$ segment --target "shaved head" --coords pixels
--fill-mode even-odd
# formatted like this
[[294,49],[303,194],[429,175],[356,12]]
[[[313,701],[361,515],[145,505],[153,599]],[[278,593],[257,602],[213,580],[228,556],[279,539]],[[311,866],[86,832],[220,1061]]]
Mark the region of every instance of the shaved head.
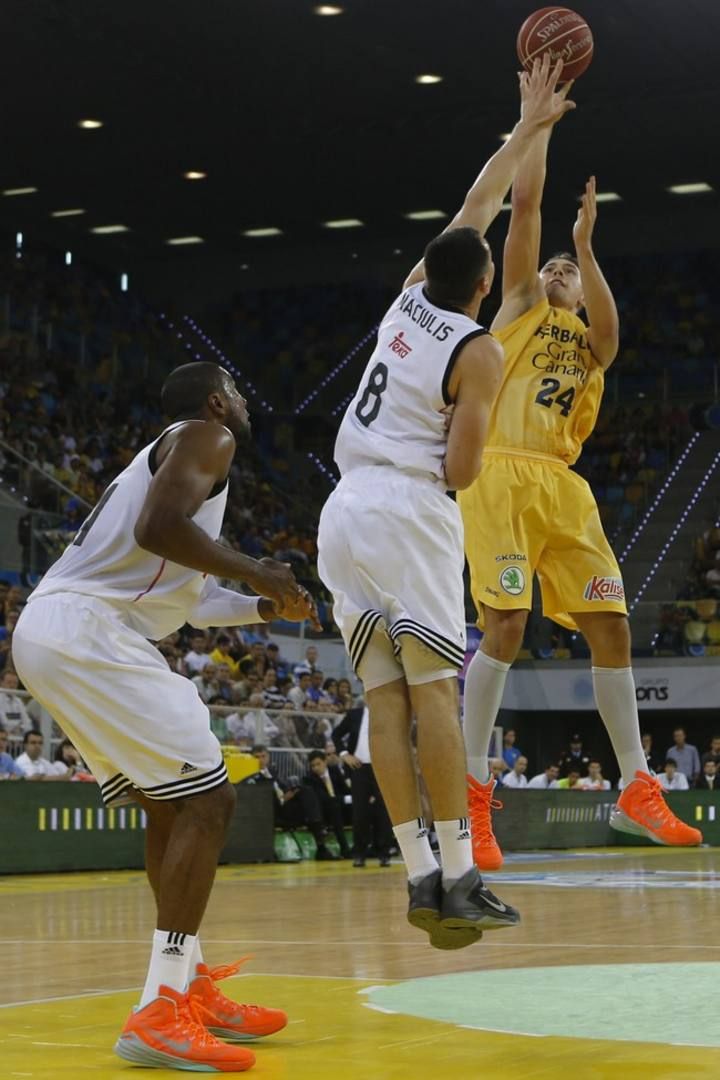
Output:
[[232,381],[226,371],[218,365],[210,362],[194,362],[174,369],[166,379],[161,392],[161,402],[164,412],[173,420],[197,415],[206,404],[209,396],[214,393],[226,394],[228,390],[228,382]]

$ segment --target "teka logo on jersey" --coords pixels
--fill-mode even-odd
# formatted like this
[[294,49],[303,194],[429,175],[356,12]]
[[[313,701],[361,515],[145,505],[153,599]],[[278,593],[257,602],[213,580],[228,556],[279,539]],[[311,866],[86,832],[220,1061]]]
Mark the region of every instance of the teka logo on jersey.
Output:
[[584,592],[584,599],[588,601],[623,601],[625,597],[624,587],[621,579],[605,577],[593,576],[586,584]]
[[525,554],[517,553],[512,553],[508,554],[495,555],[495,562],[501,562],[520,561],[527,562],[527,557]]

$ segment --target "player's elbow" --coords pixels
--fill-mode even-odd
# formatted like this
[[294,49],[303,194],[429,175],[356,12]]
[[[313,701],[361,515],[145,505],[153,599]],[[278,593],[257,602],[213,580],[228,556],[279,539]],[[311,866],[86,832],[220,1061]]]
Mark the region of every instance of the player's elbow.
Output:
[[134,526],[134,538],[139,547],[151,553],[164,557],[166,548],[167,528],[158,520],[157,515],[142,513]]
[[480,472],[481,460],[481,455],[464,455],[460,458],[453,460],[449,455],[445,463],[445,474],[448,488],[455,491],[464,490],[472,485]]

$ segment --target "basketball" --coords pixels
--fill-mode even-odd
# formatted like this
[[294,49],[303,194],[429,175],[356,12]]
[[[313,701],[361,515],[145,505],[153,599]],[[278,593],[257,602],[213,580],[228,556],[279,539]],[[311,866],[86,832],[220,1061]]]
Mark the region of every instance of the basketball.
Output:
[[530,15],[521,26],[517,39],[517,51],[520,62],[527,70],[531,69],[533,61],[549,51],[552,61],[563,60],[562,82],[575,79],[584,73],[593,58],[593,38],[591,30],[582,16],[567,8],[545,7]]

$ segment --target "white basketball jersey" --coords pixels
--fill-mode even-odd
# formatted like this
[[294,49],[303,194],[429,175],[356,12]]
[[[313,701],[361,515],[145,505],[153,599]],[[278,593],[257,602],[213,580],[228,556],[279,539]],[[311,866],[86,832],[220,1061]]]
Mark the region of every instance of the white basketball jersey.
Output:
[[439,305],[429,300],[423,282],[404,291],[386,314],[379,328],[377,344],[364,373],[359,389],[348,407],[340,427],[335,448],[335,460],[342,475],[353,469],[370,465],[392,465],[403,471],[428,475],[444,484],[443,462],[447,442],[449,397],[448,386],[453,367],[462,347],[471,339],[488,332],[458,308]]
[[[45,575],[29,600],[55,593],[82,593],[106,601],[121,609],[129,624],[149,639],[158,640],[183,625],[198,602],[205,580],[203,573],[168,561],[141,548],[135,541],[134,531],[156,468],[154,452],[163,436],[186,423],[201,423],[205,421],[182,421],[167,428],[157,440],[140,451],[129,466],[113,480],[64,553]],[[219,491],[213,491],[191,520],[215,540],[220,535],[227,498],[227,481]]]

